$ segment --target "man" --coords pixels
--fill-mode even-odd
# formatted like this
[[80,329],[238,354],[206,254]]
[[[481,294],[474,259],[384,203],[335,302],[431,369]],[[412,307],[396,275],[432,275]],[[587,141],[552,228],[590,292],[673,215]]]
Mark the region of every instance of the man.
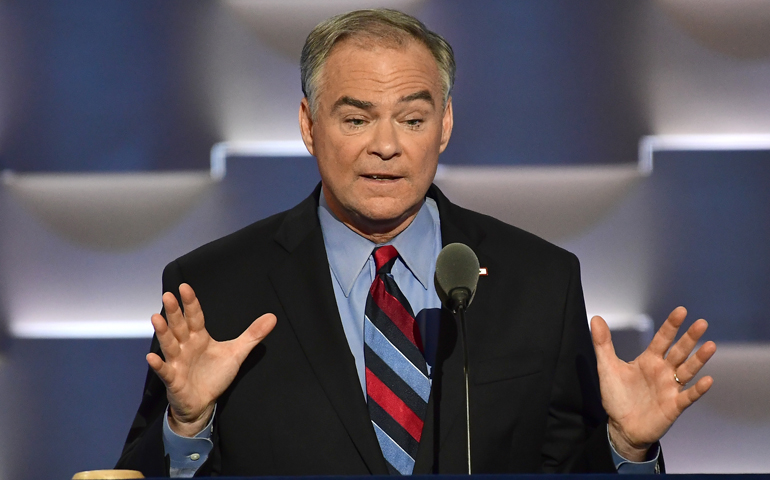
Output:
[[164,312],[151,318],[156,332],[144,397],[118,466],[138,469],[151,476],[205,474],[234,475],[464,473],[468,467],[462,351],[456,320],[439,302],[433,283],[436,257],[442,246],[457,241],[472,247],[488,271],[467,314],[470,387],[471,456],[474,473],[519,472],[615,471],[640,463],[651,472],[660,461],[657,442],[681,413],[713,384],[709,376],[684,389],[716,349],[711,341],[689,356],[708,325],[699,319],[666,355],[685,316],[684,308],[674,310],[643,355],[628,365],[615,357],[607,326],[599,316],[592,319],[593,345],[587,328],[577,259],[571,254],[511,226],[451,204],[432,183],[440,153],[447,147],[453,124],[451,91],[455,63],[448,43],[412,17],[388,9],[347,13],[320,23],[307,38],[302,57],[303,92],[299,115],[302,137],[310,153],[316,157],[322,180],[320,187],[300,205],[205,246],[169,264],[164,271]]

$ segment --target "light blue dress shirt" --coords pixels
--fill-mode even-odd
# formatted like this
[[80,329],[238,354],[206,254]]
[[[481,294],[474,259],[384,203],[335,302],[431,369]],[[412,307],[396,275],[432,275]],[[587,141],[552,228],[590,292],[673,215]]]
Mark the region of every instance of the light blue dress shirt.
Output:
[[[331,273],[334,292],[345,334],[355,361],[362,393],[366,399],[364,352],[364,315],[367,293],[376,275],[375,263],[371,253],[377,245],[354,232],[336,218],[329,208],[322,191],[319,202],[318,213]],[[430,373],[435,362],[441,304],[434,286],[435,261],[442,247],[439,215],[435,200],[427,198],[414,220],[406,229],[388,243],[394,246],[400,255],[390,272],[415,313],[423,341],[426,360]],[[192,477],[200,465],[205,461],[213,446],[210,439],[213,432],[213,420],[194,438],[188,438],[177,435],[169,428],[166,414],[163,430],[164,447],[170,458],[170,473],[172,477]],[[614,462],[620,473],[654,473],[658,454],[649,462],[632,462],[624,459],[612,448]]]
[[[333,288],[347,340],[354,357],[362,391],[366,397],[364,353],[364,328],[365,306],[368,292],[376,275],[376,266],[371,252],[377,245],[354,232],[334,217],[322,193],[318,211],[333,280]],[[411,224],[388,244],[393,245],[400,254],[390,273],[415,312],[422,339],[426,360],[430,373],[435,362],[441,304],[434,286],[435,263],[442,246],[438,210],[434,200],[428,198]]]

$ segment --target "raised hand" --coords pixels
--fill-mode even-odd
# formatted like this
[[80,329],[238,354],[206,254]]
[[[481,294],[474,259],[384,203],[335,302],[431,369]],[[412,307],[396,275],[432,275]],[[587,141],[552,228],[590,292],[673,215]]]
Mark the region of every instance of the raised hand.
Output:
[[181,284],[179,290],[184,310],[184,314],[174,295],[168,292],[162,296],[166,317],[156,314],[152,316],[152,321],[165,361],[158,355],[152,352],[146,356],[147,362],[165,384],[170,408],[169,425],[177,434],[190,437],[202,430],[211,418],[217,400],[233,381],[241,365],[253,348],[268,335],[277,322],[274,314],[265,314],[258,318],[238,338],[223,342],[218,342],[211,338],[205,327],[203,312],[192,288],[186,284]]
[[703,344],[694,355],[690,355],[708,326],[704,319],[697,320],[677,342],[671,347],[677,333],[687,314],[685,307],[677,307],[670,315],[655,335],[647,349],[632,362],[626,363],[616,356],[607,324],[601,317],[593,317],[591,321],[592,336],[597,358],[597,364],[603,405],[609,416],[609,427],[610,437],[617,451],[628,460],[642,461],[651,445],[663,436],[682,412],[709,390],[714,380],[706,375],[693,385],[685,388],[716,351],[716,345],[710,341]]

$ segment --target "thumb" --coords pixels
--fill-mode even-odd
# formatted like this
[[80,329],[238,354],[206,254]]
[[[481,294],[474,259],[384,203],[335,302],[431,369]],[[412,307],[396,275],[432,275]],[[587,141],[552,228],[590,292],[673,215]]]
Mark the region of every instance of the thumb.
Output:
[[615,358],[616,356],[611,337],[610,329],[603,318],[599,316],[594,316],[591,320],[591,333],[598,365],[605,364]]
[[235,341],[236,347],[236,353],[239,363],[243,362],[254,347],[258,344],[272,331],[276,324],[277,320],[276,316],[270,312],[257,318]]

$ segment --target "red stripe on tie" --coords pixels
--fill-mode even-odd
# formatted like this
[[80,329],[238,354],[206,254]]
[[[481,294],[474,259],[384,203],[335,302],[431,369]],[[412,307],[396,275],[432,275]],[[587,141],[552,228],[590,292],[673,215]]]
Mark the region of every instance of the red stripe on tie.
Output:
[[419,443],[420,440],[424,422],[389,388],[368,368],[366,368],[366,375],[367,395],[381,407]]
[[370,289],[370,293],[376,304],[407,338],[411,342],[423,353],[423,345],[419,329],[415,320],[405,308],[394,296],[387,292],[386,287],[382,279],[378,277]]

